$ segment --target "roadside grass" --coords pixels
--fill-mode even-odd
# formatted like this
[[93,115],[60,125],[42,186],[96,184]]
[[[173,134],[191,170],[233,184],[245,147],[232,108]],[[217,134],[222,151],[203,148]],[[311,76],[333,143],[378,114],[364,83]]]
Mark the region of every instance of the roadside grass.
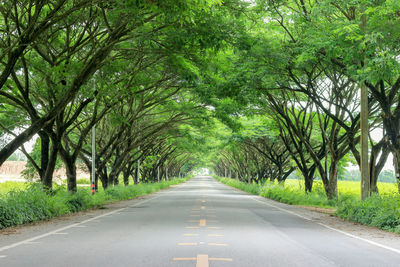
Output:
[[[89,178],[79,178],[81,179],[77,179],[77,184],[91,184],[91,182]],[[99,182],[101,182],[100,180]]]
[[267,182],[261,185],[257,184],[249,184],[228,178],[217,177],[213,176],[220,182],[247,192],[258,195],[292,205],[300,205],[336,209],[335,215],[341,218],[368,225],[377,227],[388,231],[395,232],[400,234],[400,196],[397,192],[397,185],[388,183],[378,183],[378,188],[381,195],[374,195],[365,201],[360,201],[360,183],[351,181],[338,181],[338,198],[334,200],[328,200],[321,181],[315,181],[313,187],[313,192],[306,194],[300,180],[288,180],[283,184]]
[[7,181],[0,183],[0,199],[2,194],[3,195],[11,191],[19,190],[23,190],[27,188],[28,187],[30,183],[26,182]]
[[148,183],[137,185],[124,186],[122,185],[111,187],[106,190],[100,189],[93,197],[89,188],[78,188],[78,192],[74,194],[68,193],[65,186],[55,186],[53,191],[50,195],[43,191],[41,185],[36,183],[24,183],[16,185],[11,182],[3,189],[3,184],[0,185],[2,190],[11,189],[0,195],[0,229],[8,227],[37,221],[44,220],[63,215],[94,208],[99,208],[108,203],[117,201],[130,199],[155,192],[186,181],[190,178],[176,178],[167,182],[163,181],[159,183]]

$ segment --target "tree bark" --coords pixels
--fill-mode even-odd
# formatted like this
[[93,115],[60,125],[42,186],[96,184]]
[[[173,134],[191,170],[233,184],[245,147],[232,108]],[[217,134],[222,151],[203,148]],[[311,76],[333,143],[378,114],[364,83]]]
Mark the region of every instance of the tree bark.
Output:
[[52,183],[53,175],[55,168],[57,160],[57,157],[59,149],[59,143],[57,142],[52,142],[51,146],[50,157],[45,171],[43,176],[42,183],[43,186],[45,190],[52,190]]

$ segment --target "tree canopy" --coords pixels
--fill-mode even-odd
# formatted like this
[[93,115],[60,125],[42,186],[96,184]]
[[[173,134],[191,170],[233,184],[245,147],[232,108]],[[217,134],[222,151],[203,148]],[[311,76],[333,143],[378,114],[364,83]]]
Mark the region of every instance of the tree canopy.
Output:
[[[379,129],[384,133],[379,139],[370,137],[370,174],[371,190],[377,192],[378,178],[391,153],[396,176],[400,178],[400,68],[399,64],[400,4],[392,0],[373,0],[346,1],[258,0],[254,1],[226,0],[132,1],[74,0],[30,1],[0,1],[0,121],[1,133],[0,164],[7,160],[15,151],[20,150],[27,156],[31,172],[37,175],[44,186],[51,189],[55,167],[61,164],[67,169],[68,190],[76,192],[76,168],[84,164],[89,171],[94,158],[96,163],[95,177],[105,188],[119,183],[120,175],[127,185],[131,175],[136,183],[143,181],[153,182],[170,177],[184,175],[199,167],[210,167],[216,174],[258,183],[268,180],[283,182],[292,175],[304,180],[306,192],[311,192],[314,179],[321,178],[328,198],[337,198],[337,181],[347,163],[360,164],[360,85],[366,85],[369,93],[369,123],[371,130]],[[91,153],[91,130],[94,126],[97,130],[95,159]],[[28,153],[23,145],[33,138],[37,138],[33,153]]]

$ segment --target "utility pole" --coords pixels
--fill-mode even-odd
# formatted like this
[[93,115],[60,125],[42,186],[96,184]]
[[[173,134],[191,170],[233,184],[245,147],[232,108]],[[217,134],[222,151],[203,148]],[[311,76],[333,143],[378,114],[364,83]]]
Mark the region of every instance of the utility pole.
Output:
[[[140,159],[140,158],[139,156],[137,163],[137,179],[139,185],[140,183],[140,162],[141,164]],[[140,151],[140,145],[138,148],[138,154]]]
[[[361,84],[360,93],[360,99],[361,97],[360,104],[360,124],[361,135],[360,139],[361,155],[361,190],[361,199],[363,200],[367,199],[370,195],[370,178],[368,156],[368,144],[369,126],[368,117],[369,119],[368,100],[368,89],[365,84],[365,80],[363,80]],[[361,27],[365,35],[367,23],[366,16],[364,13],[361,18]],[[364,68],[366,68],[366,57],[364,51],[364,61],[363,59]]]
[[[96,147],[96,143],[95,145],[96,139],[96,122],[92,127],[92,168],[91,187],[92,195],[96,194],[95,193],[95,177],[96,173],[95,168]],[[94,93],[95,98],[97,94],[96,81],[96,80],[94,80],[94,88],[95,90]],[[95,106],[94,109],[93,113],[95,113]],[[94,103],[95,105],[97,104],[95,103]],[[95,99],[96,101],[96,98]]]
[[95,125],[93,125],[92,130],[92,173],[92,177],[91,185],[92,195],[96,194],[95,193],[95,158],[96,151],[95,138],[96,134]]

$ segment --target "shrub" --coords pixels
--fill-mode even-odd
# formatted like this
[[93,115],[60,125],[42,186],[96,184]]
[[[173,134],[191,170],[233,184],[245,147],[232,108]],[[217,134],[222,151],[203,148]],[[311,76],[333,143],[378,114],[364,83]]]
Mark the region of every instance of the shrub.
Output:
[[384,196],[374,195],[364,201],[353,199],[339,202],[338,205],[337,216],[367,225],[375,226],[385,230],[392,231],[400,234],[400,196],[398,195]]

